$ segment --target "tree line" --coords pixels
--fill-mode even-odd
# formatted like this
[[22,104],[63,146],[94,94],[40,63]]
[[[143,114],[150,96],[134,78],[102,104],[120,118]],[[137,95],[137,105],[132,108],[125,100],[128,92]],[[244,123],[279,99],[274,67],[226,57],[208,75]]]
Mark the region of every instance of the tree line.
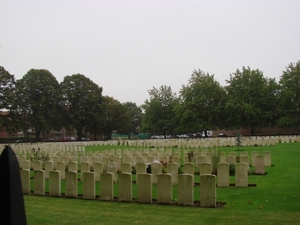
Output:
[[121,103],[112,97],[102,95],[102,88],[88,78],[81,74],[77,74],[65,76],[61,84],[48,70],[42,69],[30,69],[21,79],[17,80],[4,67],[0,67],[1,88],[0,99],[0,108],[1,112],[0,123],[0,129],[10,133],[22,130],[27,137],[28,135],[28,130],[34,131],[36,140],[44,140],[50,130],[60,130],[64,127],[68,133],[73,133],[75,130],[79,139],[89,132],[93,135],[92,139],[111,138],[112,132],[117,131],[125,133],[129,133],[136,132],[136,124],[140,124],[141,110],[136,104],[131,102]]
[[142,132],[155,134],[168,135],[219,129],[233,130],[250,129],[253,136],[257,129],[274,126],[291,128],[300,126],[300,62],[290,63],[283,72],[278,82],[273,78],[266,78],[261,70],[245,67],[236,70],[228,79],[225,86],[221,86],[214,76],[199,69],[192,72],[187,84],[183,85],[178,93],[172,91],[171,86],[163,85],[148,90],[149,96],[140,107],[132,102],[122,103],[112,97],[102,95],[102,88],[82,74],[66,75],[61,83],[46,69],[30,69],[21,79],[17,80],[5,68],[0,66],[0,109],[1,113],[0,122],[0,129],[12,133],[21,130],[25,133],[30,129],[34,130],[36,139],[44,138],[50,130],[59,130],[64,127],[68,132],[76,131],[78,139],[88,133],[92,134],[94,139],[99,140],[103,138],[110,139],[113,132],[128,134]]

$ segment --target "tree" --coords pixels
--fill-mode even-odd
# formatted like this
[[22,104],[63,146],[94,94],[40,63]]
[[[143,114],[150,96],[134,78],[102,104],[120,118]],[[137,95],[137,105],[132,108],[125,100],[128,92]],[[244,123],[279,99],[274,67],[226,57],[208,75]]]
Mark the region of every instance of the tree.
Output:
[[295,127],[300,126],[300,60],[296,63],[290,63],[286,68],[286,72],[284,70],[279,82],[280,88],[279,104],[280,110],[279,109],[280,117],[278,120],[278,125],[281,127]]
[[18,80],[16,84],[16,97],[14,102],[13,111],[14,116],[18,116],[19,123],[26,135],[27,131],[29,128],[35,131],[35,136],[38,141],[41,133],[45,134],[44,133],[54,128],[59,127],[60,121],[59,117],[60,117],[59,109],[60,97],[57,91],[59,88],[59,84],[55,77],[47,70],[41,69],[32,69],[24,75],[22,79]]
[[264,99],[265,104],[263,106],[266,127],[267,126],[273,127],[277,125],[277,121],[280,115],[279,114],[279,103],[280,87],[278,83],[276,82],[275,78],[266,78],[267,84],[266,82],[266,87]]
[[9,113],[10,109],[11,111],[11,106],[14,100],[15,88],[15,79],[14,75],[12,75],[7,71],[6,71],[4,67],[0,66],[0,130],[4,129],[9,132],[15,130],[15,129],[11,121],[11,116]]
[[98,122],[94,119],[100,117],[100,108],[102,101],[102,87],[100,87],[88,78],[81,74],[76,74],[69,76],[65,76],[63,80],[60,85],[60,91],[62,95],[62,106],[64,110],[63,117],[63,125],[69,130],[76,129],[78,141],[82,136],[85,128],[86,130],[90,124]]
[[177,106],[176,111],[177,118],[179,118],[179,125],[177,129],[178,132],[194,132],[205,131],[213,129],[220,126],[221,122],[223,118],[224,110],[224,101],[226,95],[224,89],[220,85],[214,78],[214,75],[211,75],[200,70],[195,70],[192,74],[187,85],[185,86],[183,85],[180,91],[180,104]]
[[237,69],[235,73],[230,74],[230,79],[225,82],[229,83],[226,87],[227,94],[226,109],[227,117],[226,121],[228,129],[238,129],[243,128],[251,130],[251,134],[254,135],[254,130],[265,127],[270,126],[275,115],[273,112],[276,111],[272,106],[270,102],[276,99],[276,84],[275,80],[265,78],[262,72],[257,69],[252,71],[249,67],[243,67],[242,70]]
[[144,109],[144,114],[142,118],[142,127],[143,131],[145,131],[157,134],[162,134],[165,136],[168,134],[172,134],[174,129],[176,125],[175,116],[175,110],[174,112],[175,107],[178,102],[178,99],[175,92],[174,94],[170,86],[163,85],[158,89],[154,87],[148,91],[149,95],[150,95],[150,99],[145,101],[146,102],[142,105],[143,111]]
[[[102,140],[103,128],[103,114],[102,109],[103,99],[100,106],[99,104],[98,106],[96,107],[100,109],[99,110],[93,114],[93,118],[91,118],[88,122],[85,129],[84,129],[88,136],[92,138],[94,140]],[[94,136],[91,136],[92,135]]]
[[130,129],[130,116],[127,105],[126,104],[122,104],[117,100],[112,97],[106,96],[104,96],[103,99],[102,109],[101,110],[103,114],[102,117],[103,121],[102,125],[103,129],[103,132],[105,139],[111,139],[113,131],[118,132],[126,131]]
[[126,133],[128,134],[128,138],[130,139],[130,134],[133,133],[137,134],[139,131],[141,124],[142,109],[135,104],[137,103],[130,102],[126,102],[125,105],[127,108],[129,114],[130,120],[130,124],[129,128]]

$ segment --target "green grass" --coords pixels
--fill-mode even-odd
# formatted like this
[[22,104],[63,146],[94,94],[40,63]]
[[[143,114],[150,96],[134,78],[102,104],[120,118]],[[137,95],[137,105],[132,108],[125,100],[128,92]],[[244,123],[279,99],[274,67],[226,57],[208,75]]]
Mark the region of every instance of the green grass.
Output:
[[[65,198],[45,197],[30,195],[24,195],[26,210],[28,224],[119,224],[244,224],[300,224],[300,155],[300,143],[291,143],[265,147],[245,147],[240,150],[248,151],[250,156],[251,151],[271,151],[272,163],[275,166],[266,168],[267,175],[249,175],[249,183],[256,184],[256,187],[242,188],[228,187],[230,188],[217,188],[217,201],[227,203],[223,208],[210,209],[195,207],[171,206],[164,205],[129,203],[107,202],[96,200],[69,199]],[[117,149],[127,147],[119,146],[110,146],[98,147],[87,147],[91,150],[99,150],[111,148]],[[224,152],[236,151],[234,147],[217,148]],[[199,198],[200,187],[195,187],[195,199]],[[136,193],[136,187],[134,184],[133,191],[134,198]],[[153,187],[153,197],[155,198],[156,193],[155,187]],[[234,177],[231,177],[231,183],[234,183]],[[117,189],[115,186],[115,196],[117,196]],[[98,188],[96,193],[100,193]],[[174,192],[176,195],[176,188]]]

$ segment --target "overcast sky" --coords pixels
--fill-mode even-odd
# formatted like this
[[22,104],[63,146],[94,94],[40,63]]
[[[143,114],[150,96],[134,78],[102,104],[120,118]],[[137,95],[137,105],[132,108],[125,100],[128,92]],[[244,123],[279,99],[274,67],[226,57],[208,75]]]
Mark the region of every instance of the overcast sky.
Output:
[[221,1],[207,0],[194,1],[190,0],[86,0],[82,1],[70,0],[0,0],[0,64],[18,79],[22,78],[30,69],[47,69],[61,82],[65,76],[80,73],[86,76],[103,88],[103,95],[111,96],[123,103],[129,101],[134,102],[139,106],[150,97],[147,90],[164,85],[171,86],[173,91],[178,93],[182,85],[187,83],[193,71],[199,69],[214,75],[221,85],[225,85],[229,75],[244,66],[263,71],[265,77],[274,77],[278,80],[288,64],[300,60],[300,0],[225,0]]

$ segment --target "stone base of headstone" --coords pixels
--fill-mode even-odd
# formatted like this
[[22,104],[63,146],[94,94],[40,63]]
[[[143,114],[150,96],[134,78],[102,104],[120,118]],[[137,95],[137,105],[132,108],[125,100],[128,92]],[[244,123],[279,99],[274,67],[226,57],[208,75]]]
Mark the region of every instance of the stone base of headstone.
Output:
[[172,185],[175,186],[178,184],[178,164],[176,163],[168,163],[167,165],[167,169],[168,173],[172,175]]
[[204,207],[215,208],[216,206],[216,176],[214,175],[201,175],[200,177],[201,182],[200,187],[200,207]]
[[170,174],[162,173],[164,174],[159,174],[157,177],[157,203],[160,204],[172,204],[172,175]]
[[22,169],[20,175],[21,175],[21,179],[23,194],[30,194],[30,170],[28,169]]
[[246,163],[237,163],[235,169],[235,186],[238,187],[248,187],[248,164]]
[[155,163],[151,163],[151,170],[152,180],[152,184],[157,184],[157,176],[162,173],[162,164],[160,163],[153,162]]
[[180,174],[178,177],[178,205],[191,206],[195,205],[194,204],[194,185],[193,180],[194,182],[193,175],[187,174]]
[[54,170],[56,171],[50,171],[49,174],[49,196],[53,196],[57,197],[61,196],[61,186],[60,171]]
[[117,162],[109,162],[107,165],[107,172],[109,172],[113,174],[113,182],[116,183],[117,183],[117,166],[118,166]]
[[228,187],[230,186],[229,182],[230,178],[229,173],[229,164],[224,162],[225,163],[218,163],[217,168],[217,183],[218,187]]
[[100,200],[107,201],[112,201],[113,199],[113,178],[114,176],[112,172],[106,172],[101,174],[100,175]]
[[132,202],[132,175],[131,173],[127,173],[123,172],[124,173],[119,174],[118,191],[119,196],[118,197],[118,201],[121,202]]
[[260,155],[257,155],[255,159],[255,174],[257,174],[264,175],[265,173],[265,161],[264,156]]
[[60,172],[60,177],[63,181],[65,178],[65,162],[63,161],[58,161],[57,164],[57,170],[61,171]]
[[78,197],[78,185],[77,172],[73,171],[69,171],[67,172],[66,173],[66,188],[65,197],[76,198]]
[[147,203],[152,204],[152,187],[151,174],[141,173],[143,174],[138,174],[138,181],[139,179],[138,188],[138,202],[141,203]]
[[42,170],[37,170],[35,171],[34,172],[34,194],[37,195],[45,195],[45,172]]
[[100,174],[104,173],[103,172],[103,166],[102,162],[95,162],[94,165],[95,181],[100,182]]
[[95,199],[95,183],[94,172],[84,172],[83,175],[83,199]]

